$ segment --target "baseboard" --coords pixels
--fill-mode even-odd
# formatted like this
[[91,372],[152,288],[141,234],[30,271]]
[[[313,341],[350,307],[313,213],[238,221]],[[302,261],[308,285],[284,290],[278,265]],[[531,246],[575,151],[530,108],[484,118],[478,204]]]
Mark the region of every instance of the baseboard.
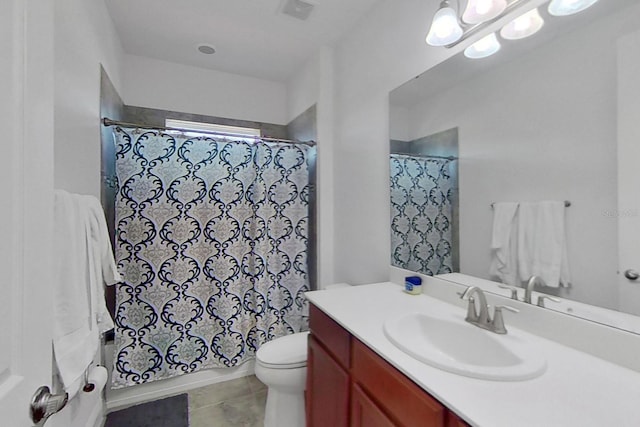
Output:
[[249,361],[237,367],[205,370],[172,378],[115,390],[108,390],[107,395],[107,413],[146,402],[168,397],[187,392],[193,389],[254,374],[254,361]]

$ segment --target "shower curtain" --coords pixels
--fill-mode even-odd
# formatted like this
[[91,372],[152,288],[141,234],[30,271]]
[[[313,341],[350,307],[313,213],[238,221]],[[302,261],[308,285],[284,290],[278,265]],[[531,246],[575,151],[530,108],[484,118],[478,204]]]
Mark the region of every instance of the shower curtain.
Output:
[[418,157],[408,155],[390,154],[391,226],[391,264],[397,267],[430,275],[449,273],[453,271],[452,248],[452,212],[453,182],[449,168],[451,162],[445,159]]
[[307,159],[310,147],[300,144],[272,144],[203,137],[189,137],[181,134],[147,130],[116,128],[114,133],[118,190],[116,204],[116,259],[124,281],[117,285],[115,356],[112,380],[114,389],[149,382],[213,367],[232,367],[253,358],[257,349],[267,340],[307,329],[307,308],[303,293],[309,290],[307,259],[309,184]]

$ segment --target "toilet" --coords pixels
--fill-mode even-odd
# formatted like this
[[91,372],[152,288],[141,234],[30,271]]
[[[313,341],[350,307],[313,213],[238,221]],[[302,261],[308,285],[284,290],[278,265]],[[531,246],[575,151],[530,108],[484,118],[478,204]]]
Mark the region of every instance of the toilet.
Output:
[[261,346],[256,353],[255,376],[269,388],[266,402],[264,427],[305,427],[305,413],[304,394],[306,378],[307,346],[308,332],[301,332],[275,339]]
[[[269,388],[266,402],[264,427],[305,427],[305,410],[304,393],[306,381],[307,346],[308,332],[300,332],[273,340],[262,345],[256,353],[255,376]],[[348,283],[336,283],[325,287],[326,290],[350,287]]]

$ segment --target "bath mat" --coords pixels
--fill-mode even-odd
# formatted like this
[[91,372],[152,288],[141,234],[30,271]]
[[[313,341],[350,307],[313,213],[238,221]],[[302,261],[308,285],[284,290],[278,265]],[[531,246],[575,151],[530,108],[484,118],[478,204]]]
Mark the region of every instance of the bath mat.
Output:
[[107,414],[106,422],[104,427],[189,427],[188,410],[188,394],[182,394],[175,396],[142,404]]

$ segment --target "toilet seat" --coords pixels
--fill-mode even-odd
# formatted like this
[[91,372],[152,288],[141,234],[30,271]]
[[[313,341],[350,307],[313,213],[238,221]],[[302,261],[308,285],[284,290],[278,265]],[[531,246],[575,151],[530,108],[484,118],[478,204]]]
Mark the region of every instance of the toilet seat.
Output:
[[266,343],[260,347],[256,353],[256,362],[265,368],[276,369],[292,369],[305,367],[307,362],[307,342],[308,332],[301,332],[281,337]]

